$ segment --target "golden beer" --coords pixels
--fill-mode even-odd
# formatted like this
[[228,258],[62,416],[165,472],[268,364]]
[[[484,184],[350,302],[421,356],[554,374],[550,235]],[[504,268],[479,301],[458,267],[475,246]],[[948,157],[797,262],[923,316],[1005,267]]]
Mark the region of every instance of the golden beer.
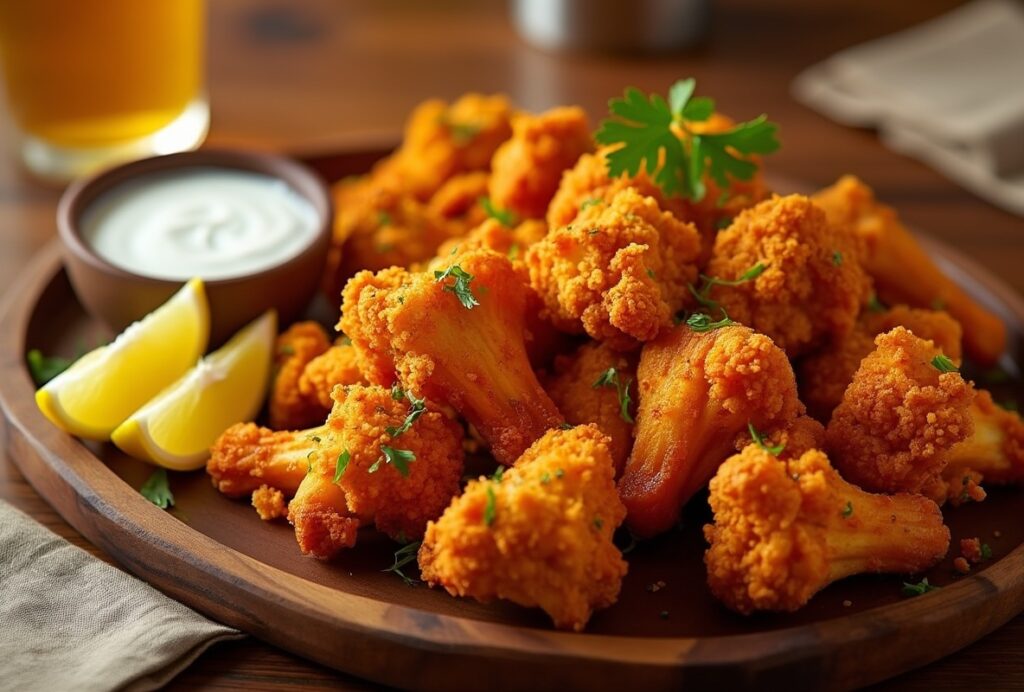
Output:
[[[0,60],[6,83],[8,107],[24,136],[54,148],[78,151],[130,149],[132,143],[154,135],[181,118],[191,106],[202,100],[204,6],[201,0],[0,0]],[[206,132],[206,110],[203,102],[200,132],[179,148],[193,147]]]

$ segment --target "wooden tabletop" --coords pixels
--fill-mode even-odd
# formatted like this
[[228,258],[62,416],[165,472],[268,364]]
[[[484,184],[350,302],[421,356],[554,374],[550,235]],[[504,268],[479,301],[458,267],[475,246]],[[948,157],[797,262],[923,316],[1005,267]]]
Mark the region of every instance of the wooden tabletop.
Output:
[[[396,133],[411,106],[429,96],[452,98],[466,91],[506,92],[522,107],[537,110],[564,103],[579,103],[598,119],[608,99],[628,85],[661,92],[678,77],[695,76],[701,92],[715,97],[723,111],[744,119],[766,112],[781,125],[782,151],[770,159],[769,168],[788,177],[823,186],[847,171],[862,177],[913,226],[958,247],[1024,293],[1024,220],[990,206],[919,163],[886,150],[872,133],[841,127],[794,102],[788,86],[799,70],[842,48],[913,25],[959,4],[956,0],[893,3],[886,0],[783,1],[715,0],[712,26],[702,46],[670,57],[560,55],[534,50],[516,37],[502,0],[210,0],[208,85],[213,117],[209,144],[302,152],[328,151],[360,138]],[[213,647],[172,684],[174,689],[376,689],[250,639]],[[13,126],[0,100],[0,292],[18,291],[17,272],[54,234],[54,209],[60,191],[36,184],[19,171],[15,161]],[[944,660],[886,683],[881,689],[928,690],[976,687],[1024,688],[1024,619],[1023,615],[980,642]],[[103,558],[37,496],[2,452],[0,456],[0,495],[51,529]]]

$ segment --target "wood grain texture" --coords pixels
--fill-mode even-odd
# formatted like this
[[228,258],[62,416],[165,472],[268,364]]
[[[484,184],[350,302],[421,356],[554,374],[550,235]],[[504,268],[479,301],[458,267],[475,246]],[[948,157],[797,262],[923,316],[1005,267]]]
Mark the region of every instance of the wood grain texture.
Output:
[[[862,176],[914,226],[953,243],[1019,291],[1024,290],[1024,223],[968,194],[920,164],[883,149],[872,133],[840,127],[796,104],[788,95],[788,83],[799,69],[844,47],[903,28],[959,4],[954,0],[897,3],[849,0],[835,2],[727,0],[716,3],[712,32],[701,49],[656,59],[552,55],[535,51],[519,42],[507,24],[501,0],[445,0],[436,2],[351,0],[210,0],[209,90],[213,108],[211,144],[311,151],[336,148],[338,140],[375,134],[393,135],[414,102],[433,95],[452,97],[468,89],[504,90],[525,107],[542,108],[556,103],[577,102],[598,118],[607,98],[628,84],[660,90],[678,76],[693,75],[726,111],[745,118],[765,110],[782,124],[783,150],[770,161],[771,169],[821,185],[849,170]],[[13,163],[12,125],[6,116],[0,117],[0,291],[17,293],[16,272],[53,236],[53,210],[58,192],[28,181]],[[280,689],[364,687],[281,652],[265,660],[266,646],[240,642],[224,652],[215,647],[179,679],[180,686],[227,689],[273,686]],[[886,689],[959,689],[969,686],[1024,688],[1024,618],[1018,618],[992,636],[954,656],[891,682]],[[0,497],[10,500],[60,534],[102,556],[42,502],[11,465],[0,462]]]

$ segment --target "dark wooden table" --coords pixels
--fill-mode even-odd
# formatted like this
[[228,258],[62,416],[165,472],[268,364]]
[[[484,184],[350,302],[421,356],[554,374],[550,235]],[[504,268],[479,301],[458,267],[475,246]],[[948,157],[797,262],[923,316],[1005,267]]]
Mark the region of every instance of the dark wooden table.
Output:
[[[840,127],[795,103],[787,89],[798,70],[846,46],[904,28],[959,4],[954,0],[897,3],[884,0],[786,1],[732,0],[715,2],[713,25],[704,45],[677,55],[652,58],[545,54],[517,39],[501,0],[210,0],[208,83],[213,115],[209,144],[302,152],[333,150],[357,138],[397,133],[409,108],[428,96],[453,97],[470,90],[508,93],[521,107],[537,110],[564,103],[579,103],[598,119],[608,99],[628,85],[661,92],[678,77],[696,76],[701,92],[716,97],[722,110],[744,119],[765,112],[781,124],[782,150],[769,161],[772,171],[819,186],[852,171],[873,184],[881,198],[896,206],[910,224],[961,248],[1019,291],[1024,290],[1024,222],[977,199],[924,166],[884,149],[872,133]],[[215,646],[173,683],[176,689],[374,689],[368,684],[339,675],[253,640]],[[18,291],[17,272],[54,234],[54,210],[59,191],[41,186],[22,175],[15,164],[12,123],[0,113],[0,291]],[[1024,615],[982,641],[949,658],[886,683],[883,689],[920,690],[979,688],[1024,688]],[[59,534],[103,558],[41,500],[4,455],[0,459],[0,495]]]

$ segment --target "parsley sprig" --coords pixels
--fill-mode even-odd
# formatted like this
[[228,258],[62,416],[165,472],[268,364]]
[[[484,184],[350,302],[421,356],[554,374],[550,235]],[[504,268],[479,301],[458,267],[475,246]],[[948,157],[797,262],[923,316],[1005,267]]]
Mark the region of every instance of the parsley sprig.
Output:
[[409,468],[408,464],[416,460],[415,453],[410,450],[396,449],[387,445],[380,445],[382,456],[375,461],[368,469],[368,473],[372,474],[377,472],[381,467],[381,463],[393,466],[403,477],[408,477],[409,473]]
[[644,169],[667,196],[683,195],[697,202],[706,195],[705,175],[709,176],[723,189],[729,187],[730,179],[750,180],[756,172],[758,166],[748,158],[756,154],[769,154],[778,149],[777,126],[762,115],[750,121],[738,124],[726,132],[698,134],[692,125],[707,121],[715,112],[715,103],[710,97],[693,97],[696,81],[691,78],[678,81],[669,89],[667,102],[660,94],[647,95],[633,87],[626,89],[622,98],[614,98],[608,103],[612,117],[602,122],[594,138],[603,145],[620,145],[606,156],[609,173],[614,178],[624,173],[634,176]]
[[140,494],[161,509],[166,509],[175,503],[174,496],[170,489],[166,470],[158,467],[140,488]]
[[482,196],[478,200],[481,207],[489,218],[494,218],[507,228],[512,228],[517,224],[518,220],[516,214],[510,210],[501,208],[496,205],[490,197]]
[[903,596],[919,596],[939,588],[941,588],[930,583],[926,577],[919,582],[915,584],[903,582],[902,589]]
[[[387,426],[386,431],[393,439],[408,431],[418,418],[426,411],[425,402],[425,398],[417,398],[409,391],[404,391],[404,396],[410,401],[410,408],[409,412],[400,426]],[[392,392],[392,398],[397,401],[401,400],[401,396],[395,398],[395,390],[393,387]]]
[[704,313],[694,313],[686,320],[686,324],[695,332],[708,332],[720,328],[737,324],[722,310],[723,318],[717,321],[713,321],[710,316]]
[[777,457],[785,450],[785,443],[773,446],[769,446],[766,442],[762,434],[754,426],[751,422],[748,422],[748,430],[754,443],[762,449]]
[[337,456],[335,472],[333,479],[333,483],[338,483],[345,473],[350,462],[351,456],[349,450],[347,449]]
[[628,379],[624,382],[615,367],[610,367],[599,376],[592,386],[592,388],[597,389],[601,387],[611,387],[615,388],[618,396],[620,407],[620,416],[626,423],[634,423],[634,420],[629,411],[632,400],[629,392],[629,388],[632,383],[632,378]]
[[67,358],[56,356],[45,356],[39,349],[32,349],[26,354],[27,365],[31,376],[36,386],[41,387],[65,371],[74,363],[77,358]]
[[931,361],[932,366],[941,373],[959,372],[959,369],[950,358],[942,354],[938,354]]
[[416,561],[418,552],[422,542],[416,541],[405,545],[395,551],[393,565],[381,571],[394,573],[402,579],[408,587],[417,584],[418,580],[408,576],[403,572],[403,568],[410,563]]
[[454,279],[453,284],[446,284],[442,290],[453,292],[464,307],[470,309],[480,304],[470,289],[470,283],[475,276],[466,272],[458,264],[453,264],[443,271],[434,271],[435,282],[444,282],[450,277]]

